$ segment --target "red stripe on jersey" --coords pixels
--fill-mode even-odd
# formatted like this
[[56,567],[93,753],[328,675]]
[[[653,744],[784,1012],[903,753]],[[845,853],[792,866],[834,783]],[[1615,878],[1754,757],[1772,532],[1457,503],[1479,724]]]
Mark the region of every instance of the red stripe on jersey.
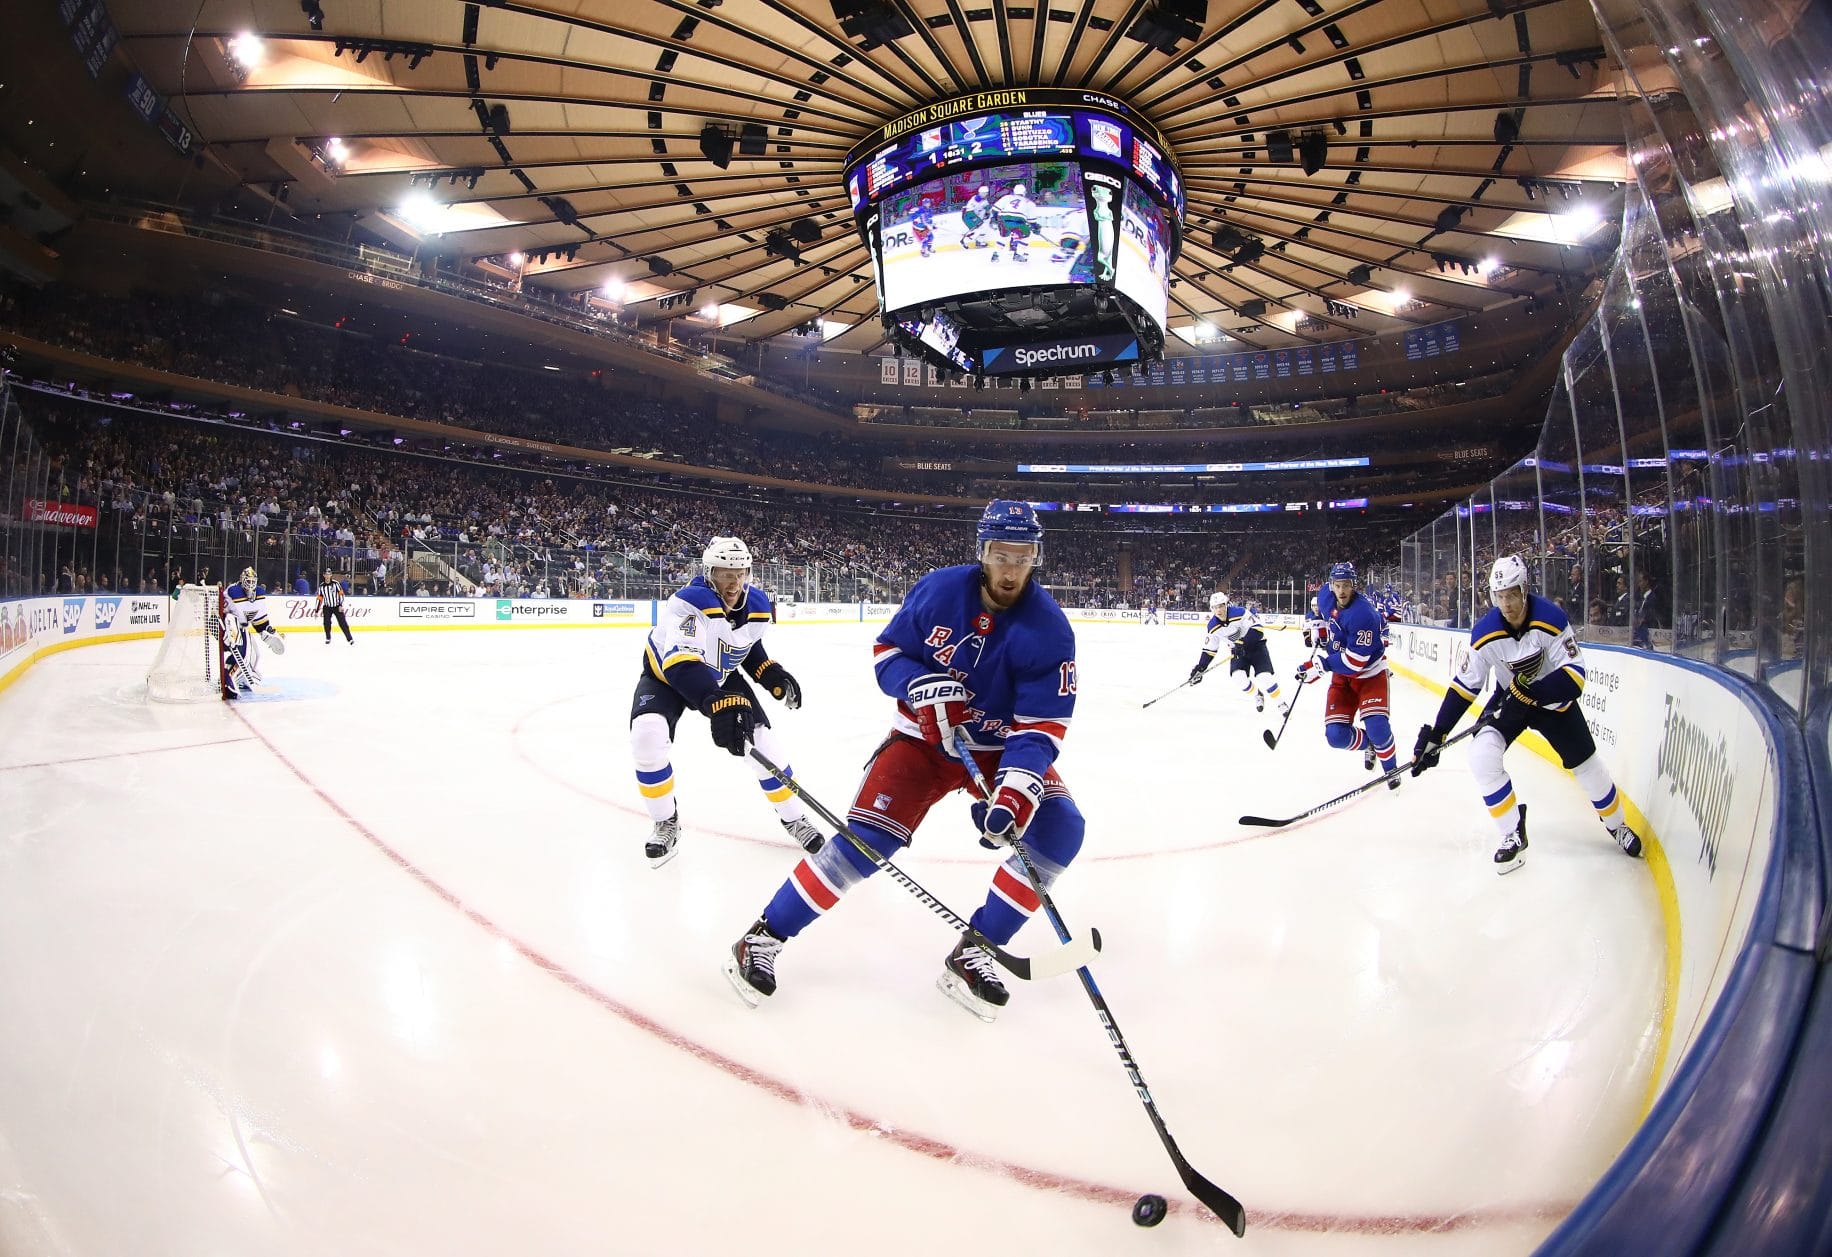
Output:
[[994,888],[1027,913],[1034,913],[1040,908],[1041,902],[1034,889],[1027,880],[1016,876],[1006,866],[1001,865],[995,873],[993,881]]
[[792,875],[806,898],[823,912],[831,909],[839,902],[838,897],[826,884],[804,858],[794,869]]
[[1066,737],[1068,721],[1061,721],[1027,718],[1015,718],[1012,727],[1015,732],[1040,732],[1048,735],[1059,743]]
[[890,657],[902,653],[897,646],[884,643],[874,644],[873,652],[874,656],[874,666],[880,664]]

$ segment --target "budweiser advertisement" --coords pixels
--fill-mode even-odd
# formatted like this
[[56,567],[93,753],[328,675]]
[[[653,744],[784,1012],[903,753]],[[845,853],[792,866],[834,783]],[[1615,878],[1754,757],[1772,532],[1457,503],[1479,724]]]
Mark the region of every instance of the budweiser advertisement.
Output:
[[92,528],[97,524],[97,509],[92,506],[40,499],[24,498],[23,519],[29,523],[45,523],[57,526],[68,526]]

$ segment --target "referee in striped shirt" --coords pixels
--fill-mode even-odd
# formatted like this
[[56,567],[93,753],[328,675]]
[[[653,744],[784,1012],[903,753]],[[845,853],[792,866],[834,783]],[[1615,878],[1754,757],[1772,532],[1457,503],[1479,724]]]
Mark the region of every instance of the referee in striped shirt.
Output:
[[317,592],[317,606],[322,616],[326,644],[330,644],[333,618],[342,630],[347,642],[355,644],[344,611],[345,592],[333,569],[327,568]]

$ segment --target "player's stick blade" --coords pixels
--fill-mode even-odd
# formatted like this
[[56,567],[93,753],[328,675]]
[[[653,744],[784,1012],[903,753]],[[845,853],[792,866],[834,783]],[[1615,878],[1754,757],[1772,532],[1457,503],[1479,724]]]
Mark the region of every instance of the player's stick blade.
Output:
[[1244,815],[1239,818],[1239,824],[1247,826],[1272,827],[1282,827],[1291,823],[1298,818],[1288,818],[1278,819],[1255,815]]
[[1204,1178],[1185,1162],[1179,1160],[1178,1169],[1185,1186],[1200,1202],[1224,1222],[1237,1237],[1243,1236],[1246,1228],[1246,1217],[1244,1208],[1235,1197]]
[[1276,749],[1279,739],[1270,729],[1262,730],[1262,736],[1265,743],[1269,749]]
[[1001,952],[994,953],[1001,965],[1023,980],[1045,980],[1073,972],[1086,966],[1101,951],[1102,941],[1098,930],[1090,927],[1084,935],[1052,950],[1030,958],[1020,957]]

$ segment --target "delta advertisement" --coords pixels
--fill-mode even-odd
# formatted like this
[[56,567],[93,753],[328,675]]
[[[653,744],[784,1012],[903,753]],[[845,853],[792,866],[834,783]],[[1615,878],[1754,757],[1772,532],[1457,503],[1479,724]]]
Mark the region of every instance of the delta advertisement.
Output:
[[168,600],[161,596],[102,595],[34,598],[0,602],[0,685],[6,684],[38,658],[57,650],[105,639],[124,640],[162,634]]
[[[1596,742],[1620,790],[1639,812],[1664,858],[1648,862],[1666,912],[1677,911],[1678,949],[1671,1045],[1662,1062],[1659,1083],[1664,1086],[1719,995],[1746,940],[1759,889],[1773,853],[1778,763],[1767,725],[1743,695],[1703,666],[1647,652],[1583,643],[1586,683],[1581,705]],[[1468,648],[1468,632],[1392,624],[1387,657],[1397,674],[1441,693]],[[1541,743],[1533,749],[1557,761]],[[1670,900],[1660,884],[1670,877]]]

